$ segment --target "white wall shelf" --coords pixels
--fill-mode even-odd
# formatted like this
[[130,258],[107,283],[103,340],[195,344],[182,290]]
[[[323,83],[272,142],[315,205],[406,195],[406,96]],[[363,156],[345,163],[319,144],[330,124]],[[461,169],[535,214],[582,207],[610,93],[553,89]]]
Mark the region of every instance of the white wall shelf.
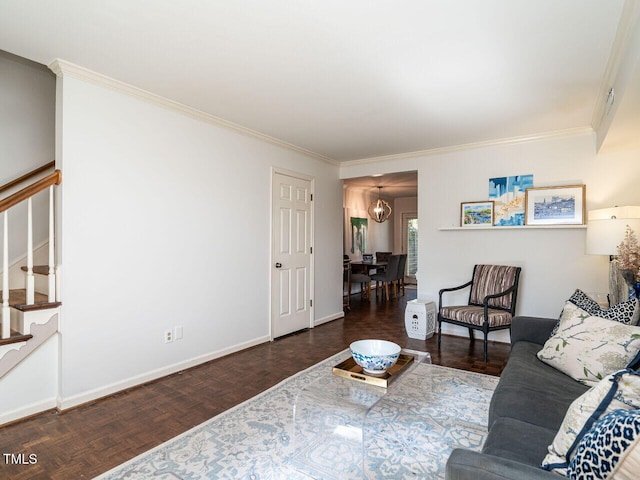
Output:
[[527,225],[523,226],[504,226],[468,227],[458,227],[450,226],[452,227],[442,226],[437,229],[443,231],[453,231],[462,230],[466,231],[487,230],[520,230],[543,229],[586,229],[588,225]]

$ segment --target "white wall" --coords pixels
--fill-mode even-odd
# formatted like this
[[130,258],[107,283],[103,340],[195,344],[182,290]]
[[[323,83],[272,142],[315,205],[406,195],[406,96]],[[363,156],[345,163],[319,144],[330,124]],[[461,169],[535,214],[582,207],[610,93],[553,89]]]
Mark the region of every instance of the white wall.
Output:
[[[188,366],[269,339],[270,223],[270,184],[273,165],[315,177],[315,322],[319,323],[342,316],[341,285],[341,217],[342,191],[336,166],[102,86],[68,76],[59,77],[58,108],[58,142],[63,179],[60,219],[63,238],[61,245],[62,274],[61,357],[60,391],[61,405],[67,407]],[[185,338],[166,345],[163,340],[163,331],[182,325]]]
[[46,410],[55,408],[57,399],[58,373],[57,360],[60,335],[56,334],[47,340],[6,375],[0,379],[0,425],[9,422],[17,420]]
[[[0,185],[54,160],[55,90],[55,76],[43,66],[0,50]],[[11,264],[26,253],[26,202],[11,209],[9,216],[9,230],[11,236],[9,246],[9,260]],[[45,192],[36,196],[33,202],[34,224],[34,244],[39,245],[47,239],[48,196]],[[0,221],[0,238],[2,238],[3,225]],[[0,263],[0,272],[3,267]]]
[[[461,284],[468,280],[475,263],[497,263],[517,265],[523,267],[517,314],[558,317],[565,301],[577,287],[592,293],[608,291],[607,258],[584,254],[585,229],[538,229],[524,228],[516,230],[467,230],[441,231],[440,226],[458,226],[460,202],[488,199],[488,178],[532,173],[535,186],[586,184],[587,210],[615,205],[640,204],[640,164],[637,152],[608,156],[597,156],[595,152],[595,133],[492,146],[439,154],[366,162],[361,161],[341,167],[340,178],[360,177],[373,173],[387,173],[417,169],[419,173],[418,204],[420,219],[418,296],[436,302],[439,288]],[[443,330],[467,336],[467,330],[446,325]],[[491,339],[509,341],[505,331],[490,334]]]
[[358,216],[369,219],[368,223],[367,250],[365,253],[375,253],[377,251],[393,251],[393,233],[395,216],[393,215],[386,221],[382,223],[378,223],[369,217],[367,210],[371,203],[378,198],[378,192],[371,192],[358,188],[350,187],[345,184],[343,197],[345,242],[344,253],[350,256],[351,260],[361,260],[361,255],[352,254],[349,250],[350,240],[345,237],[350,235],[350,217],[354,216]]

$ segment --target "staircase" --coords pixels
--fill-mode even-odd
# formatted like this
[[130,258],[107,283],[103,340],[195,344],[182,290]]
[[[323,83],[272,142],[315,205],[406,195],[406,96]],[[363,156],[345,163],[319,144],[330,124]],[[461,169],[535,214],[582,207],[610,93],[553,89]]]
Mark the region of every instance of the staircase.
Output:
[[[0,379],[7,373],[58,331],[58,321],[60,306],[57,296],[56,275],[58,268],[55,261],[54,188],[61,183],[61,174],[59,170],[45,176],[46,172],[54,167],[52,162],[0,187],[0,193],[4,193],[5,197],[0,199],[0,208],[2,237],[2,288],[0,294],[0,323]],[[27,241],[23,251],[26,258],[26,264],[17,273],[24,277],[24,289],[10,289],[10,273],[17,270],[10,268],[9,261],[9,247],[11,238],[8,219],[11,210],[13,220],[16,213],[20,213],[22,209],[17,206],[26,204]],[[32,202],[33,196],[49,188],[48,234],[48,265],[33,265],[33,225]],[[47,293],[40,293],[35,291],[35,275],[46,275]],[[16,190],[25,184],[28,186]]]

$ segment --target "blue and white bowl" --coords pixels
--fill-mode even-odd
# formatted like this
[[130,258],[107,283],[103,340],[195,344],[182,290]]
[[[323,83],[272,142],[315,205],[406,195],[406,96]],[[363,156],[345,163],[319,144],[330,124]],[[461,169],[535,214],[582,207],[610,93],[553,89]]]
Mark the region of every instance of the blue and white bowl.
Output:
[[384,340],[367,339],[356,341],[350,344],[350,349],[355,362],[362,367],[365,373],[376,375],[382,374],[397,362],[401,350],[400,346],[392,342]]

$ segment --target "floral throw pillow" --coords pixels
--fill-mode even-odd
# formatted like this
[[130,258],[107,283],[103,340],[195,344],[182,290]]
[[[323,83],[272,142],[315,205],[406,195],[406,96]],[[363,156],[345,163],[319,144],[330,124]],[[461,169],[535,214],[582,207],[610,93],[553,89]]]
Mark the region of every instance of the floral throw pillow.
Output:
[[592,386],[609,374],[637,363],[640,350],[640,327],[625,325],[619,322],[593,316],[570,302],[566,302],[557,330],[545,343],[542,349],[537,353],[537,357],[544,362],[588,386]]
[[572,402],[567,411],[560,427],[542,463],[542,468],[563,475],[568,474],[567,469],[575,454],[580,441],[599,419],[605,415],[615,410],[631,410],[640,408],[640,374],[630,370],[621,370],[608,376]]
[[[637,299],[633,299],[626,302],[623,302],[606,309],[601,308],[599,304],[580,289],[576,289],[568,300],[572,304],[589,313],[590,315],[617,321],[629,325],[637,325],[640,321],[640,303]],[[551,332],[550,336],[554,336],[559,327],[560,322],[558,321]]]

